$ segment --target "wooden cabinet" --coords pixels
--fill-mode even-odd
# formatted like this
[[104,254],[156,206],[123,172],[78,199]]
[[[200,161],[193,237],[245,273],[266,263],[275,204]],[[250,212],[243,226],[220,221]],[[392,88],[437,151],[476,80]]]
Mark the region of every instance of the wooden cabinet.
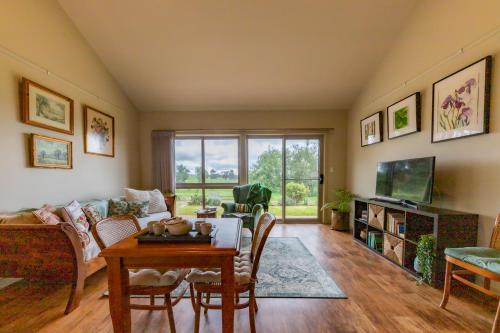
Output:
[[[354,202],[354,219],[353,238],[358,242],[389,260],[415,276],[420,276],[414,269],[414,263],[418,241],[421,235],[433,235],[435,242],[434,247],[435,257],[432,275],[432,285],[439,287],[443,285],[445,268],[444,249],[448,247],[455,247],[476,246],[478,223],[478,215],[451,210],[425,206],[416,209],[392,203],[376,200],[357,198]],[[375,242],[369,240],[366,234],[379,237],[383,235],[383,244],[382,248]],[[399,221],[394,221],[395,216]]]

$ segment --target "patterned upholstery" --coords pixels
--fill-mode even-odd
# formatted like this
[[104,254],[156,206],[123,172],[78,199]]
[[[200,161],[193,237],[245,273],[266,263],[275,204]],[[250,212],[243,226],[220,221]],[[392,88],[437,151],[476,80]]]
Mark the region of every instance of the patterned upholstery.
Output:
[[129,270],[129,281],[130,285],[134,286],[168,286],[173,285],[178,282],[182,281],[189,272],[189,269],[164,270],[158,269],[140,269],[138,270]]
[[114,216],[106,219],[99,222],[95,225],[96,231],[98,235],[104,246],[104,247],[108,247],[125,238],[132,235],[140,230],[137,220],[134,216],[128,215],[124,215],[120,216]]
[[[235,257],[234,266],[235,282],[240,285],[248,284],[251,280],[252,265],[251,256],[250,252],[242,252],[239,256]],[[221,283],[221,269],[193,269],[186,279],[189,283]]]

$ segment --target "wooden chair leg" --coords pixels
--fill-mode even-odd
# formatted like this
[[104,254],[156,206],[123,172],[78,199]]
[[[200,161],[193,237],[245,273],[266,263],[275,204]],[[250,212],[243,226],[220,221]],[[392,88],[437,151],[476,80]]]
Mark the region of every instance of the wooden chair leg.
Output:
[[189,284],[190,294],[190,298],[192,306],[194,311],[196,310],[195,305],[195,294],[194,287],[192,283]]
[[258,311],[258,307],[257,302],[255,296],[254,298],[254,304],[256,314]]
[[494,321],[491,333],[499,333],[500,331],[500,300],[499,303],[497,307],[497,310]]
[[485,289],[490,290],[491,284],[491,280],[488,278],[484,278],[484,285],[483,285]]
[[251,333],[255,333],[256,332],[255,321],[255,297],[253,287],[251,290],[250,288],[249,303],[249,313],[250,327],[250,331]]
[[172,303],[171,299],[170,294],[165,294],[165,306],[166,306],[169,323],[170,331],[172,333],[176,333],[175,323],[173,311]]
[[235,304],[239,304],[240,300],[239,293],[236,293],[235,296]]
[[195,313],[195,318],[194,333],[199,333],[200,320],[201,306],[202,298],[202,294],[201,292],[197,292],[196,294]]
[[[206,293],[206,304],[209,304],[210,302],[211,293]],[[208,309],[206,306],[204,309],[204,314],[207,314],[208,313]]]
[[447,261],[446,260],[445,279],[444,284],[443,297],[441,302],[440,307],[444,309],[446,307],[449,297],[450,293],[451,285],[452,272],[451,271],[453,266],[451,262]]
[[78,275],[76,281],[73,282],[71,291],[66,308],[64,314],[68,314],[78,307],[83,293],[84,284],[84,280],[85,280],[83,276]]

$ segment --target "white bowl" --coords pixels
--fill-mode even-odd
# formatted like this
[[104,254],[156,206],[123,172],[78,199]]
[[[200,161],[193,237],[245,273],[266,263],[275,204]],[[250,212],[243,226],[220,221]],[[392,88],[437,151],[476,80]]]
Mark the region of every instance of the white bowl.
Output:
[[185,235],[189,233],[191,231],[193,226],[191,222],[187,221],[182,222],[184,223],[178,223],[166,226],[168,231],[171,235]]

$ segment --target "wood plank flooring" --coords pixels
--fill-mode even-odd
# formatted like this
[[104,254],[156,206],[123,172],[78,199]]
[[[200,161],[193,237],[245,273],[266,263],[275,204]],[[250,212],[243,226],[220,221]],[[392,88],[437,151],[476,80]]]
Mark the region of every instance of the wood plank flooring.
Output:
[[[325,225],[277,225],[271,235],[275,237],[298,237],[348,296],[346,300],[304,299],[258,299],[257,331],[262,333],[349,332],[490,332],[496,308],[496,302],[462,287],[453,287],[447,311],[438,308],[442,291],[428,286],[417,286],[413,278],[391,263],[352,241],[350,234],[331,231]],[[69,286],[57,286],[17,284],[0,290],[0,332],[40,332],[44,333],[91,332],[112,332],[107,299],[101,296],[107,288],[106,270],[102,270],[87,281],[80,307],[67,316],[63,314],[69,292]],[[133,310],[132,319],[134,332],[169,332],[166,313]],[[177,331],[181,333],[193,331],[194,315],[189,300],[182,300],[174,309]],[[219,311],[210,311],[207,317],[202,316],[200,331],[205,333],[220,332],[221,323]],[[237,311],[235,318],[235,332],[249,332],[248,311]]]

